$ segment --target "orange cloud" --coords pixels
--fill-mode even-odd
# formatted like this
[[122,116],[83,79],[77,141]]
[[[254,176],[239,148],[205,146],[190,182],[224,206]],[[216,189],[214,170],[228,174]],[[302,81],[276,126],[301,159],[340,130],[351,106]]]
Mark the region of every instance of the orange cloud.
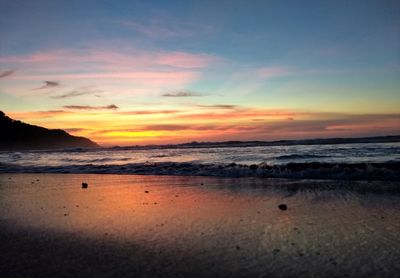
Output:
[[[231,106],[210,105],[203,107],[192,106],[187,110],[164,109],[156,110],[116,111],[108,112],[97,109],[93,110],[77,110],[73,111],[57,110],[9,113],[14,119],[20,119],[50,128],[59,128],[68,127],[70,131],[77,135],[89,137],[101,144],[146,144],[179,143],[191,141],[252,140],[270,140],[324,137],[339,137],[381,135],[383,134],[392,135],[400,133],[400,114],[352,114],[272,109],[260,109]],[[140,117],[148,115],[153,117]]]
[[63,110],[48,110],[46,111],[42,111],[22,112],[11,112],[7,114],[11,115],[9,116],[15,119],[28,120],[34,118],[45,118],[58,116],[66,114],[70,114],[74,112],[72,112]]

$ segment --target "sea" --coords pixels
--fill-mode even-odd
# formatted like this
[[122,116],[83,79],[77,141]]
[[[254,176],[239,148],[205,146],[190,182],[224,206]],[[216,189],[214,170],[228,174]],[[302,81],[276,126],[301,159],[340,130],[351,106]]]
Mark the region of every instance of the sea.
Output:
[[6,151],[0,152],[0,173],[20,172],[33,173],[87,173],[120,174],[183,175],[234,177],[262,177],[336,179],[400,180],[400,141],[391,143],[371,143],[296,145],[265,146],[183,147],[175,146],[167,147],[122,147],[87,149],[80,148],[59,150],[21,151]]

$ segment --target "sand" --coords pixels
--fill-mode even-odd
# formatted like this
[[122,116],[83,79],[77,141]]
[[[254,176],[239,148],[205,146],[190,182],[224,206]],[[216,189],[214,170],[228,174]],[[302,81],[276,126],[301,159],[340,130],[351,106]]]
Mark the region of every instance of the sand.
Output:
[[[388,184],[379,183],[270,179],[185,177],[125,175],[54,174],[0,174],[0,272],[3,277],[89,277],[284,277],[396,277],[400,270],[400,194],[396,191],[387,193],[370,189]],[[284,211],[278,208],[278,204],[286,204],[288,209]],[[88,183],[88,189],[80,188],[83,181]],[[391,188],[400,185],[392,183]]]

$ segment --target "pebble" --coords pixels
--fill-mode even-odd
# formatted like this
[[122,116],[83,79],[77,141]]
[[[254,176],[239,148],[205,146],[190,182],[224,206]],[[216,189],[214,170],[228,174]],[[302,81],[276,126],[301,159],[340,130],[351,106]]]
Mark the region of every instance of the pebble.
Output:
[[278,208],[281,210],[287,210],[287,205],[285,204],[280,204],[279,206],[278,204]]

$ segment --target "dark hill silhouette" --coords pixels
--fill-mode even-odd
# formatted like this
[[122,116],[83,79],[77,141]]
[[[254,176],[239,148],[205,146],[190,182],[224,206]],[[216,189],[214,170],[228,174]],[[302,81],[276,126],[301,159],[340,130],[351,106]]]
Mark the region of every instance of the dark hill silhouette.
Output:
[[28,124],[17,120],[13,120],[0,111],[0,150],[26,150],[51,149],[74,148],[95,148],[100,146],[89,139],[82,137],[73,136],[60,129],[48,129],[46,128]]

